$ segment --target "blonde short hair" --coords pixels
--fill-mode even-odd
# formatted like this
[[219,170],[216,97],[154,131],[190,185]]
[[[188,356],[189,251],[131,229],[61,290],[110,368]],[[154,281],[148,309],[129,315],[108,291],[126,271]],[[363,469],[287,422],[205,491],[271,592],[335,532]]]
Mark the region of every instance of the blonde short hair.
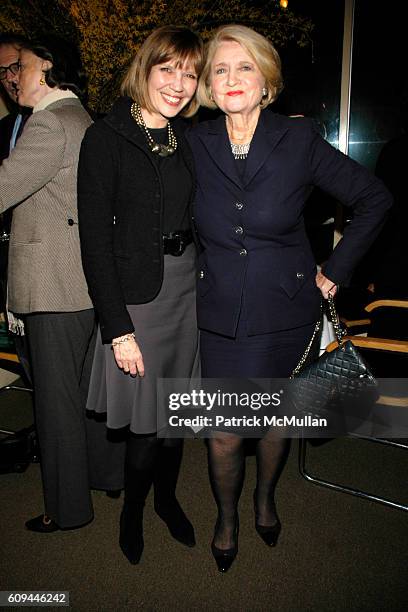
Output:
[[[121,84],[121,93],[130,97],[142,107],[150,112],[154,111],[148,92],[148,80],[153,66],[175,59],[177,60],[177,65],[181,66],[190,61],[199,77],[203,62],[203,44],[199,36],[186,27],[169,25],[158,28],[152,32],[139,49],[130,66]],[[197,110],[199,105],[195,96],[180,114],[187,117],[192,116]]]
[[252,29],[242,25],[233,24],[229,24],[218,29],[207,44],[206,51],[206,58],[203,70],[200,79],[197,93],[197,97],[200,105],[213,109],[218,108],[211,96],[210,80],[211,74],[211,65],[215,54],[220,43],[227,41],[238,42],[253,58],[265,80],[265,86],[267,90],[267,95],[262,98],[261,104],[261,108],[264,108],[275,100],[283,88],[283,83],[281,71],[281,61],[278,53],[270,41],[262,35]]

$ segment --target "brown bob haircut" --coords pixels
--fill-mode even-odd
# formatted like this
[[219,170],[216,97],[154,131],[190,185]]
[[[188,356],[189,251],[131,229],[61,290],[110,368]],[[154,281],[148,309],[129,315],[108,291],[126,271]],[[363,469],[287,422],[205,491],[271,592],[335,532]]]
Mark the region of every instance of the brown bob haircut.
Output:
[[215,31],[214,35],[207,44],[206,53],[206,59],[199,83],[197,95],[198,102],[203,106],[213,109],[218,108],[211,97],[211,67],[214,56],[220,43],[227,41],[232,41],[239,44],[251,55],[265,79],[265,87],[267,90],[267,95],[263,97],[260,106],[264,108],[275,100],[283,88],[283,83],[281,69],[281,61],[278,53],[270,41],[262,35],[252,29],[242,25],[234,24],[230,24],[221,27]]
[[[153,66],[176,59],[178,66],[182,66],[187,62],[191,64],[198,77],[201,73],[203,62],[203,44],[200,37],[189,29],[183,26],[166,25],[159,28],[152,32],[144,42],[136,54],[121,84],[121,93],[130,97],[142,107],[150,112],[154,111],[148,93],[148,80]],[[199,105],[195,96],[180,114],[186,117],[192,116],[197,110]]]

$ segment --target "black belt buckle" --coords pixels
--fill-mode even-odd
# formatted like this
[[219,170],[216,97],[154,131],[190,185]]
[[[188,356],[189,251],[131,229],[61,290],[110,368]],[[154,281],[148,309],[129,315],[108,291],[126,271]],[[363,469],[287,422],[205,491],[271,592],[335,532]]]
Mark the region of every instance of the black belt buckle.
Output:
[[169,254],[176,257],[181,256],[184,252],[186,248],[192,241],[192,236],[190,231],[182,231],[178,232],[172,232],[168,234],[163,234],[163,250],[164,254]]

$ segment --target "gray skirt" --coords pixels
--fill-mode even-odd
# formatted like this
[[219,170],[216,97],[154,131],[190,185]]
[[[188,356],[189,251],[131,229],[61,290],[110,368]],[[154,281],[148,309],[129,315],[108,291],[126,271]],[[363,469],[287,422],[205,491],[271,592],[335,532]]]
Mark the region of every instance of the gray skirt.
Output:
[[164,255],[164,278],[162,287],[157,297],[149,303],[137,305],[128,305],[127,308],[135,328],[136,339],[142,352],[145,368],[145,376],[133,378],[118,368],[110,345],[103,345],[99,334],[97,340],[86,409],[101,413],[107,413],[107,427],[114,429],[130,426],[130,430],[137,434],[149,434],[157,431],[157,378],[194,378],[199,376],[199,359],[195,296],[196,273],[195,246],[190,244],[181,257]]

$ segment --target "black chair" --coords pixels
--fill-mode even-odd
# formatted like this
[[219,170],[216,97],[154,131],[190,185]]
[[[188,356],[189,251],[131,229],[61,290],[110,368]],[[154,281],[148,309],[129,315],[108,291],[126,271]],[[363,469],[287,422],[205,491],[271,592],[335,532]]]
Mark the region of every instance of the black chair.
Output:
[[[374,424],[376,412],[383,415],[385,411],[393,411],[401,420],[401,427],[406,429],[408,438],[408,381],[406,377],[408,372],[408,341],[382,338],[353,336],[346,336],[345,340],[352,340],[353,344],[361,351],[377,378],[401,378],[399,387],[393,382],[386,394],[381,394],[374,408]],[[309,482],[334,490],[386,505],[404,511],[408,511],[408,504],[393,500],[356,488],[321,478],[309,472],[306,466],[308,441],[302,437],[299,441],[299,448],[298,465],[300,474]],[[381,426],[381,418],[378,418],[378,426],[374,426],[370,435],[363,435],[356,433],[347,434],[352,438],[372,442],[379,444],[402,449],[408,449],[407,439],[400,438],[396,439],[391,436],[387,438]],[[333,342],[325,349],[329,351],[337,347],[337,343]]]
[[352,319],[340,318],[349,333],[353,335],[362,334],[367,334],[370,336],[380,338],[393,338],[401,340],[408,340],[408,299],[378,299],[364,306],[364,316],[358,319]]
[[[30,463],[38,461],[37,439],[34,425],[31,425],[18,431],[14,431],[0,427],[0,473],[11,472],[9,471],[21,472],[25,471]],[[6,370],[19,374],[21,373],[18,356],[14,353],[6,351],[0,351],[0,367]],[[6,384],[0,388],[0,395],[6,392],[11,391],[19,393],[32,394],[32,389],[28,387],[11,384]]]

